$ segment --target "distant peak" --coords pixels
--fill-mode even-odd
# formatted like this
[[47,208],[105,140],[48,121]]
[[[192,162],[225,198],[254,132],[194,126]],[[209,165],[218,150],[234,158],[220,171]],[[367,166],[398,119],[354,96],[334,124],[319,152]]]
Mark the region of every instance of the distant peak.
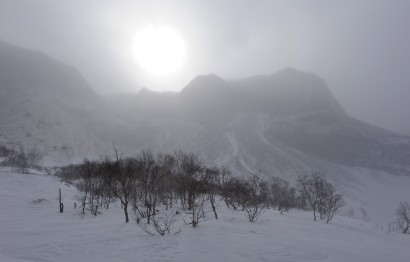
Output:
[[300,72],[302,71],[295,69],[297,68],[291,67],[286,67],[282,69],[277,72]]
[[146,87],[142,87],[138,93],[138,95],[143,95],[151,93],[152,91],[150,90]]
[[301,75],[310,74],[310,73],[303,71],[297,69],[292,67],[286,67],[272,74],[272,76],[283,75]]
[[227,88],[227,82],[218,76],[214,74],[210,74],[208,75],[199,75],[192,80],[191,81],[181,92],[182,93],[194,93],[201,92],[199,93],[207,92],[205,93],[212,92]]
[[194,78],[188,85],[188,86],[198,84],[204,83],[208,85],[222,85],[226,84],[226,81],[214,74],[210,74],[206,75],[199,75]]
[[306,86],[310,86],[306,83],[308,83],[311,85],[318,87],[322,87],[327,90],[327,86],[323,79],[322,79],[315,74],[310,72],[298,70],[294,68],[290,67],[287,67],[269,76],[269,78],[275,79],[280,81],[284,81],[288,83],[293,83],[293,85],[297,85],[301,87]]

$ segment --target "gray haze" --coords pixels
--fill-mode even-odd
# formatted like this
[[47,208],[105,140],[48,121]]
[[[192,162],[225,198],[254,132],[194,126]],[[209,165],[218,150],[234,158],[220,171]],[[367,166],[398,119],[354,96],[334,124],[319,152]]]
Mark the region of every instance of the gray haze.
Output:
[[[408,117],[410,92],[410,1],[403,0],[369,1],[165,1],[66,1],[45,0],[40,1],[0,0],[0,39],[15,44],[42,51],[79,69],[95,90],[101,93],[136,92],[143,86],[159,91],[180,90],[196,75],[214,73],[226,79],[241,78],[257,74],[270,74],[288,66],[315,73],[326,81],[335,96],[350,115],[373,124],[397,131],[410,130],[410,121]],[[166,24],[176,29],[185,40],[188,50],[187,58],[182,68],[174,75],[161,78],[150,76],[138,67],[131,54],[132,42],[137,31],[153,23]]]

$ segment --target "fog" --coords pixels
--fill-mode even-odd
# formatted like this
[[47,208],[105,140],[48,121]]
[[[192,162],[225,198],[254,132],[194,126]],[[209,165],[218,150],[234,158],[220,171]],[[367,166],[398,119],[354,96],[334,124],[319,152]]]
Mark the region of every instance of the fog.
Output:
[[[408,28],[410,24],[410,2],[405,0],[387,1],[189,1],[60,1],[48,0],[36,1],[0,0],[0,39],[10,43],[41,51],[78,68],[93,88],[100,93],[137,92],[143,87],[159,91],[180,91],[195,75],[214,73],[225,79],[233,79],[262,74],[271,74],[285,67],[293,67],[300,70],[312,72],[324,79],[335,96],[350,115],[375,125],[397,131],[410,130],[410,121],[408,117],[410,110],[410,32]],[[177,30],[184,40],[187,47],[186,60],[178,72],[166,77],[153,77],[139,68],[132,55],[132,45],[136,32],[151,24],[166,24]]]

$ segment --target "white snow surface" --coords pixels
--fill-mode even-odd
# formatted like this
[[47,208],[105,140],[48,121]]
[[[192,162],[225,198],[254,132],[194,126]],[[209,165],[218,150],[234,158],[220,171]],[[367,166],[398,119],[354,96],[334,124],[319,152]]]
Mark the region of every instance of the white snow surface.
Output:
[[[267,210],[256,223],[249,223],[244,212],[227,209],[221,201],[218,206],[219,219],[215,220],[211,212],[207,213],[205,218],[196,229],[186,225],[181,221],[185,215],[178,215],[174,231],[180,230],[179,234],[168,236],[151,236],[133,222],[125,224],[122,211],[116,203],[102,214],[95,217],[89,214],[83,215],[72,207],[76,192],[75,188],[60,182],[59,178],[38,174],[23,175],[11,173],[4,169],[0,173],[0,262],[33,261],[85,261],[89,262],[118,261],[339,261],[410,261],[410,236],[397,233],[387,234],[369,222],[338,216],[328,225],[321,221],[314,222],[310,212],[292,210],[282,215],[276,210]],[[58,188],[62,189],[65,211],[61,215],[58,211]],[[32,202],[39,199],[46,199],[36,204]]]

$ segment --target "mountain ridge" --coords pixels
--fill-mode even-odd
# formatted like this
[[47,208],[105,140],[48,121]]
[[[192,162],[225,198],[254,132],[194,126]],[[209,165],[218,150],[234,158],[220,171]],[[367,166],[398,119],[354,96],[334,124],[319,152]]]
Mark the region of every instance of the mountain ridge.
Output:
[[[316,169],[331,169],[341,165],[368,168],[396,174],[409,174],[410,164],[407,158],[410,151],[410,138],[372,126],[352,118],[346,114],[339,102],[335,99],[324,81],[314,74],[287,68],[273,74],[227,81],[213,74],[195,77],[180,93],[158,93],[143,89],[138,94],[103,97],[94,92],[78,71],[69,66],[66,70],[54,70],[58,68],[66,68],[64,64],[55,65],[56,60],[40,57],[40,70],[28,49],[19,53],[19,47],[12,47],[16,59],[1,46],[0,56],[13,60],[0,62],[0,91],[4,95],[0,116],[1,125],[0,133],[24,145],[41,148],[44,152],[53,155],[53,159],[62,159],[69,162],[78,161],[85,157],[94,158],[111,153],[113,144],[121,148],[127,155],[146,149],[157,151],[171,151],[181,149],[199,154],[206,161],[229,166],[237,173],[251,174],[256,172],[289,177]],[[31,67],[35,75],[33,85],[31,75],[18,75]],[[28,63],[21,62],[28,53]],[[20,85],[19,89],[12,89],[13,85]],[[32,85],[40,91],[32,92]],[[42,81],[39,88],[37,79]],[[66,91],[54,92],[61,89]]]

